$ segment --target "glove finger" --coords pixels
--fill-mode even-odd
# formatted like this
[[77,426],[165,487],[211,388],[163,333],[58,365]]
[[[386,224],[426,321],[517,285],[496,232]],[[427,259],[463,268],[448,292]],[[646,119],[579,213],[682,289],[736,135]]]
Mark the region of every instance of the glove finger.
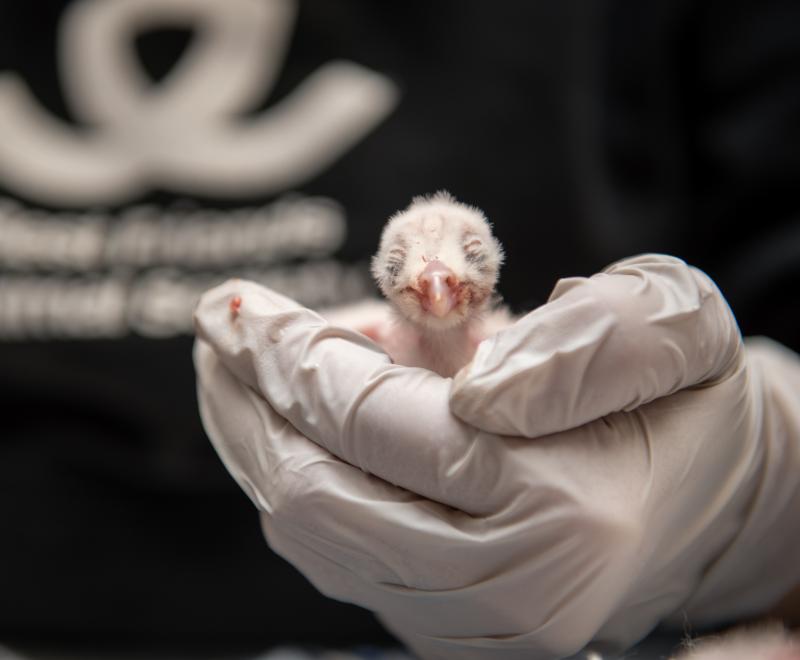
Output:
[[734,316],[713,282],[702,272],[671,256],[643,255],[618,262],[592,277],[560,280],[547,303],[481,344],[472,362],[458,373],[452,384],[450,406],[455,415],[477,427],[494,433],[535,437],[575,427],[617,411],[626,411],[684,388],[719,379],[732,369],[741,350],[741,338]]
[[[480,440],[482,432],[456,419],[448,408],[449,382],[429,371],[396,366],[375,344],[359,333],[328,325],[321,317],[288,299],[255,284],[233,280],[204,294],[194,316],[198,336],[212,345],[219,358],[238,378],[263,395],[272,408],[304,435],[348,463],[389,482],[436,501],[478,515],[500,509],[506,496],[501,473],[502,446]],[[242,302],[235,314],[231,312],[230,303],[236,297]]]

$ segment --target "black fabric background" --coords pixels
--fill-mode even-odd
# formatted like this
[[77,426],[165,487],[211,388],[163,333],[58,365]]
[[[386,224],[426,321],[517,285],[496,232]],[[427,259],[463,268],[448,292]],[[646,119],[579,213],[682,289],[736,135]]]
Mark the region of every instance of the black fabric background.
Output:
[[[800,168],[800,4],[787,0],[683,2],[622,0],[485,3],[478,0],[376,3],[367,0],[303,1],[288,58],[269,106],[325,61],[341,56],[387,74],[401,87],[402,99],[390,118],[328,170],[298,189],[304,193],[331,196],[347,209],[350,238],[337,257],[352,263],[373,253],[384,219],[415,195],[444,188],[485,210],[508,253],[499,289],[517,312],[539,305],[560,276],[588,275],[617,259],[648,250],[675,254],[709,272],[727,296],[745,334],[766,334],[800,350],[798,184]],[[144,648],[253,648],[292,641],[347,645],[389,639],[369,613],[325,599],[263,543],[254,509],[226,473],[203,433],[196,410],[190,336],[159,340],[132,336],[114,341],[8,341],[0,343],[0,531],[0,639],[46,642],[62,646],[135,644]],[[55,30],[64,2],[4,0],[0,8],[0,69],[21,72],[43,106],[71,121],[56,75]],[[166,31],[139,39],[142,60],[155,77],[164,72],[187,40],[179,32]],[[200,204],[226,208],[269,201],[265,198],[195,200]],[[157,190],[135,201],[169,205],[179,195]]]

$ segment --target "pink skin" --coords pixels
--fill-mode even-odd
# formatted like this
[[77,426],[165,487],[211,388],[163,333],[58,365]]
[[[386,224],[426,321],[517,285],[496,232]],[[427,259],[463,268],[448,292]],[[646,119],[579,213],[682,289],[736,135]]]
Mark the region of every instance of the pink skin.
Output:
[[238,316],[242,301],[240,296],[235,296],[230,300],[229,307],[232,319],[234,319]]

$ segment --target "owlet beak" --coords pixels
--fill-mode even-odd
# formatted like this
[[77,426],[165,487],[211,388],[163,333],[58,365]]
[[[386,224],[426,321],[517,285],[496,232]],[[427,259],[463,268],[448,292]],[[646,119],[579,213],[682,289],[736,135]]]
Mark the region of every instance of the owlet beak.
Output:
[[443,263],[437,260],[429,261],[419,278],[419,286],[422,293],[422,308],[440,318],[446,316],[457,304],[456,290],[458,285],[458,280],[453,271]]

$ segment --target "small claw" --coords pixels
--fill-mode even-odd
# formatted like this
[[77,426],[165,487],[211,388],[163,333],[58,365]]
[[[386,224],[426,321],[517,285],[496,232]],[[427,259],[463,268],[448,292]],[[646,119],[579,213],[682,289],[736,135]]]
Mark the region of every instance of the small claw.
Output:
[[231,315],[234,320],[238,316],[242,301],[241,296],[234,296],[229,303],[229,307]]
[[419,283],[422,294],[422,305],[425,310],[429,311],[439,318],[446,316],[457,305],[457,297],[456,293],[458,285],[457,279],[453,271],[440,261],[434,260],[429,262],[419,278]]

